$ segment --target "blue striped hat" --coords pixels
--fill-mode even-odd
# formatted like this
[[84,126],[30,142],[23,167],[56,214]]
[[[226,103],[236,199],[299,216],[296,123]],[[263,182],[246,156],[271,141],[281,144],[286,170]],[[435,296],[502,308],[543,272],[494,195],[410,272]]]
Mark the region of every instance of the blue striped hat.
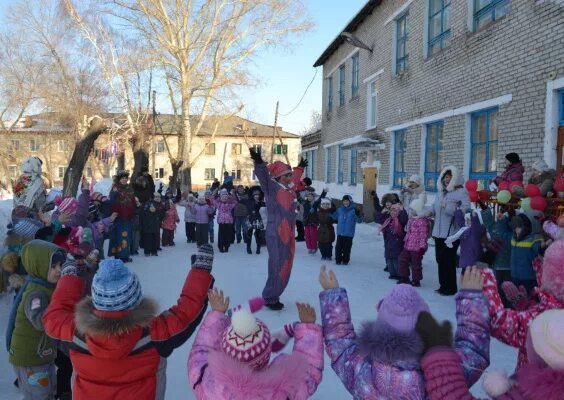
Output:
[[99,269],[94,277],[92,285],[92,301],[95,308],[101,311],[121,311],[134,309],[142,300],[142,292],[140,283],[137,275],[129,270],[120,259],[106,259],[100,263]]
[[41,222],[28,218],[18,220],[9,232],[20,236],[26,238],[34,238],[37,232],[43,225]]

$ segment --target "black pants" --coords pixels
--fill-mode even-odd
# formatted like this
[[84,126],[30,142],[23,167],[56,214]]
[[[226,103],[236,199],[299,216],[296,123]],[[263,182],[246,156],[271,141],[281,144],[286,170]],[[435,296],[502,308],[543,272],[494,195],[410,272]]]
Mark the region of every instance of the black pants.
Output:
[[296,224],[297,236],[295,240],[298,241],[304,241],[305,239],[304,233],[305,231],[304,226],[302,221],[296,220]]
[[335,248],[335,259],[337,263],[348,263],[350,260],[350,253],[351,251],[353,238],[345,236],[338,235]]
[[456,271],[457,261],[457,252],[460,242],[458,241],[454,242],[452,248],[447,247],[443,238],[434,238],[435,244],[435,251],[436,261],[438,265],[438,271],[440,288],[438,289],[444,294],[451,295],[457,293],[457,275]]
[[144,254],[147,255],[156,255],[157,253],[157,246],[159,234],[157,233],[150,233],[145,232],[143,233],[144,249]]
[[318,242],[318,247],[320,251],[322,258],[332,259],[332,251],[333,249],[332,242],[328,242],[324,243]]
[[187,240],[188,244],[196,241],[196,235],[195,230],[196,226],[195,222],[185,222],[185,228]]
[[174,235],[175,231],[174,230],[164,229],[163,227],[162,232],[162,245],[165,246],[174,246]]
[[230,245],[233,241],[234,232],[233,227],[233,223],[229,224],[218,224],[219,227],[218,232],[218,247],[221,252],[228,252]]
[[73,367],[70,359],[64,352],[59,350],[56,357],[55,362],[56,367],[57,365],[57,396],[61,396],[64,394],[71,394],[71,380],[73,372]]
[[195,237],[197,245],[198,246],[200,246],[204,244],[208,244],[208,234],[209,224],[207,223],[197,223],[195,227]]
[[251,245],[253,234],[253,230],[256,243],[257,249],[258,251],[261,247],[263,241],[261,236],[262,234],[262,230],[252,228],[247,230],[246,236],[247,240],[247,247],[250,251],[251,247]]

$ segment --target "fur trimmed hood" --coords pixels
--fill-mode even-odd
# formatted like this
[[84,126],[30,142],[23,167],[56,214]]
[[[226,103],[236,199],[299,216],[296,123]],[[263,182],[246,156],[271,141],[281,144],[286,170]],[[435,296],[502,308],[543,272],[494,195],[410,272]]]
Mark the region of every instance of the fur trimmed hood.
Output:
[[75,321],[77,330],[81,333],[95,336],[99,335],[108,336],[120,336],[126,334],[139,327],[147,327],[158,313],[158,305],[154,300],[146,298],[142,299],[140,303],[135,309],[128,312],[115,312],[115,317],[112,317],[112,312],[105,312],[105,317],[97,315],[97,310],[95,309],[90,296],[85,296],[75,307]]
[[213,387],[217,390],[216,394],[223,393],[227,390],[234,395],[233,399],[261,399],[284,400],[290,398],[303,398],[296,396],[305,390],[305,383],[307,376],[308,366],[307,359],[301,354],[282,355],[276,358],[270,365],[260,371],[256,371],[238,362],[220,351],[215,351],[209,354],[208,367],[203,374],[211,374],[209,379],[213,379]]
[[357,344],[360,352],[373,360],[392,365],[398,362],[414,362],[419,363],[423,353],[423,343],[421,339],[415,331],[405,333],[397,331],[383,321],[370,321],[363,323],[357,339]]
[[564,391],[564,371],[560,371],[536,364],[528,364],[520,369],[517,375],[517,391],[523,395],[525,399],[537,400],[556,399],[561,398]]
[[[437,188],[439,193],[445,191],[449,192],[453,192],[458,186],[463,186],[464,180],[459,171],[458,168],[452,165],[444,167],[440,174],[437,183]],[[442,180],[447,171],[450,171],[452,175],[452,179],[445,189],[443,185]]]

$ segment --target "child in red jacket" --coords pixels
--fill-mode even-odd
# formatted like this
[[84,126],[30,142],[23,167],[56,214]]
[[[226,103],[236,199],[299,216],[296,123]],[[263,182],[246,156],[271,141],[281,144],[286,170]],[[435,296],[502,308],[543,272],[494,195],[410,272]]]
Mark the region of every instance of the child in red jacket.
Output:
[[166,364],[166,358],[190,337],[203,318],[207,305],[207,294],[213,282],[211,271],[213,260],[213,248],[209,245],[202,245],[192,257],[192,268],[187,277],[177,304],[159,315],[155,301],[143,297],[139,278],[119,260],[109,259],[103,261],[92,282],[92,295],[81,300],[83,281],[78,277],[76,268],[72,265],[65,268],[43,320],[46,334],[53,338],[70,344],[70,357],[75,370],[75,380],[73,390],[73,399],[101,399],[145,400],[164,399]]

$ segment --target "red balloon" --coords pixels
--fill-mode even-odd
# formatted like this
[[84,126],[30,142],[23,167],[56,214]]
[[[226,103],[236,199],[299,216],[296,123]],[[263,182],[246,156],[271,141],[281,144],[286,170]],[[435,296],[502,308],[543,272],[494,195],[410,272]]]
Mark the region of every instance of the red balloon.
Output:
[[476,180],[471,180],[473,179],[466,181],[465,186],[469,193],[470,192],[476,192],[477,188],[478,188],[478,184]]
[[486,202],[484,201],[489,201],[491,198],[491,193],[487,190],[482,190],[478,192],[478,196],[481,201]]
[[502,181],[498,186],[498,191],[506,190],[510,190],[510,187],[508,182]]
[[524,185],[522,181],[513,181],[509,184],[511,189],[512,188],[515,186],[524,187]]
[[533,198],[539,196],[541,196],[541,192],[539,188],[536,184],[528,184],[525,188],[525,195],[528,197]]
[[547,202],[544,198],[540,196],[537,196],[532,198],[531,199],[530,205],[533,210],[541,211],[545,210],[547,206]]
[[478,192],[474,191],[469,191],[471,192],[468,192],[471,202],[477,202],[479,198],[479,196]]

